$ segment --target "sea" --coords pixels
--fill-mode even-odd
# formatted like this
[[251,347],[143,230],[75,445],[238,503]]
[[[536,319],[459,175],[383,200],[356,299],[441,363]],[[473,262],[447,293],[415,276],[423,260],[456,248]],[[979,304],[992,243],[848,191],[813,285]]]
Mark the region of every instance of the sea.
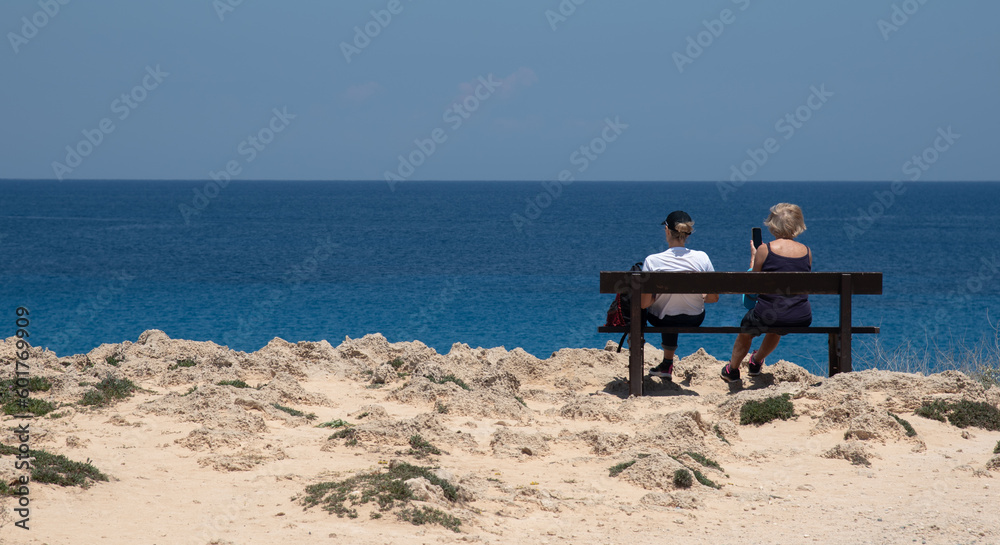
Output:
[[[686,210],[696,222],[687,246],[707,252],[717,271],[743,271],[749,267],[751,227],[760,227],[771,205],[786,201],[802,206],[808,230],[798,239],[813,249],[815,271],[881,271],[884,294],[853,297],[854,324],[880,326],[881,334],[855,336],[855,367],[885,366],[887,353],[911,357],[987,347],[996,342],[1000,305],[1000,184],[903,182],[748,182],[742,185],[695,182],[412,182],[234,181],[223,186],[211,181],[80,181],[0,180],[0,314],[0,338],[15,335],[18,307],[30,312],[29,341],[63,356],[87,352],[100,344],[133,341],[146,329],[161,329],[173,338],[210,341],[241,351],[256,351],[276,337],[292,342],[328,340],[334,347],[346,339],[379,332],[391,342],[418,340],[445,354],[456,342],[476,347],[519,347],[543,359],[561,348],[602,348],[617,336],[597,333],[614,296],[599,293],[599,271],[623,270],[666,247],[661,221],[673,210]],[[770,360],[787,359],[821,375],[827,372],[827,339],[821,335],[786,336]],[[734,340],[732,335],[681,335],[679,356],[701,349],[727,360]],[[718,304],[708,305],[705,325],[737,325],[745,311],[738,295],[722,295]],[[815,325],[837,325],[838,296],[811,296]]]

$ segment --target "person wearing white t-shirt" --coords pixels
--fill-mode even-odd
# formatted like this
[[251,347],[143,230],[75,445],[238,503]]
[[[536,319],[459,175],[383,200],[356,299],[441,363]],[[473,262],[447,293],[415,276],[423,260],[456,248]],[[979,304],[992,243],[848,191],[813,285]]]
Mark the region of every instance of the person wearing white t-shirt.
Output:
[[[664,222],[668,247],[666,251],[648,256],[643,263],[643,271],[667,272],[680,271],[713,272],[714,268],[710,259],[705,252],[689,249],[685,247],[688,236],[693,233],[694,222],[685,211],[673,211]],[[647,309],[647,320],[653,327],[699,327],[705,318],[704,303],[716,303],[719,299],[718,294],[642,294],[641,308]],[[677,347],[678,333],[663,333],[661,346],[664,352],[663,361],[650,371],[650,375],[672,380],[673,368],[673,357]]]

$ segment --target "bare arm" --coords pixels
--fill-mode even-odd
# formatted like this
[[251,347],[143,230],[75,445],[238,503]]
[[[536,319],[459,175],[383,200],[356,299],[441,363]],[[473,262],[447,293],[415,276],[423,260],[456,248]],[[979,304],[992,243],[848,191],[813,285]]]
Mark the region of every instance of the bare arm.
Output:
[[719,301],[719,295],[717,294],[703,294],[703,298],[705,303],[715,303]]
[[[762,245],[758,248],[752,249],[752,271],[759,272],[762,270],[762,266],[768,254],[768,249],[766,245]],[[750,246],[753,246],[752,241]]]
[[645,309],[652,305],[656,298],[655,294],[642,293],[641,296],[641,309]]

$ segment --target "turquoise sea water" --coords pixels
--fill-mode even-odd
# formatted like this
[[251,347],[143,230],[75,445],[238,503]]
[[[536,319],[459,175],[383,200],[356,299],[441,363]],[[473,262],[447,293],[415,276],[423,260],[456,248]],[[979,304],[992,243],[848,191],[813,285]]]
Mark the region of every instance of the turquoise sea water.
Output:
[[[100,343],[133,340],[145,329],[162,329],[172,337],[214,341],[238,350],[257,350],[275,336],[291,341],[328,339],[334,346],[345,338],[381,331],[391,342],[418,339],[444,353],[456,342],[479,346],[519,346],[543,358],[562,347],[603,347],[610,336],[597,334],[611,296],[598,294],[598,271],[622,270],[665,247],[660,221],[673,209],[687,210],[697,222],[688,246],[708,252],[717,270],[746,270],[751,226],[760,226],[769,206],[785,200],[803,207],[808,229],[799,239],[813,248],[815,271],[883,271],[884,295],[854,297],[855,324],[881,326],[880,343],[891,348],[908,341],[919,347],[975,342],[992,333],[1000,310],[1000,183],[753,183],[723,191],[715,183],[577,183],[559,187],[536,182],[498,183],[402,183],[392,190],[382,182],[235,182],[220,190],[202,182],[138,181],[0,181],[0,307],[9,317],[6,336],[14,334],[14,308],[28,306],[32,317],[32,341],[62,355],[89,351]],[[825,373],[826,339],[821,336],[789,336],[774,355]],[[737,296],[726,295],[709,307],[705,325],[735,325],[744,312]],[[729,356],[731,336],[681,336],[680,355],[703,347],[720,359]],[[815,296],[814,325],[836,324],[837,297]]]

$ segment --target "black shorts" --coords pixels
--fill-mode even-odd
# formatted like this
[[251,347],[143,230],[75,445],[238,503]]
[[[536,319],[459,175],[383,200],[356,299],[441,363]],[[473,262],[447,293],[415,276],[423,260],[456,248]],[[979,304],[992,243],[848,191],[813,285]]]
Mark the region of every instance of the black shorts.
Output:
[[[768,333],[768,329],[772,327],[808,327],[811,323],[811,316],[806,320],[792,323],[778,321],[774,323],[767,323],[757,315],[753,309],[750,309],[743,318],[740,325],[742,333],[751,335],[753,337]],[[784,335],[782,332],[777,335]]]

